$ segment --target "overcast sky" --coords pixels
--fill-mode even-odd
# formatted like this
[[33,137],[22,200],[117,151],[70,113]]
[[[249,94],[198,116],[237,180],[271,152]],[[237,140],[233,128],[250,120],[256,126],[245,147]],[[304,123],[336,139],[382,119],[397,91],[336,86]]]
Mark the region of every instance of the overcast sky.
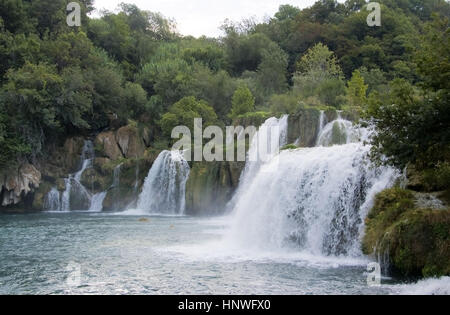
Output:
[[123,2],[136,4],[141,9],[162,13],[164,16],[175,19],[177,26],[179,32],[184,35],[192,35],[197,37],[203,35],[216,37],[222,34],[219,28],[225,19],[229,19],[233,21],[240,21],[244,18],[248,18],[254,16],[261,20],[266,16],[271,16],[278,11],[278,7],[282,4],[290,4],[302,8],[310,6],[317,0],[94,0],[96,9],[106,9],[112,11],[116,9],[119,3]]

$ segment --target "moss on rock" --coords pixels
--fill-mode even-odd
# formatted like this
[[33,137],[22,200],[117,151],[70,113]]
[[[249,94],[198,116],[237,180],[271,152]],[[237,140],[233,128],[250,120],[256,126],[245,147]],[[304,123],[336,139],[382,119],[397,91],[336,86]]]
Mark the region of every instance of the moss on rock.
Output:
[[246,163],[232,162],[215,162],[211,163],[203,162],[193,164],[186,187],[186,212],[190,215],[211,215],[222,214],[226,208],[226,205],[230,200],[239,183],[240,175]]
[[48,182],[44,181],[42,181],[39,187],[34,194],[32,206],[32,209],[38,211],[44,210],[45,206],[46,197],[48,193],[52,188],[52,184]]
[[442,210],[420,209],[415,208],[414,194],[410,191],[398,188],[392,188],[384,191],[377,196],[375,204],[366,221],[366,234],[363,241],[363,250],[365,254],[377,257],[389,256],[389,266],[393,273],[408,277],[429,277],[450,275],[450,209]]
[[300,147],[311,147],[315,146],[320,128],[319,124],[320,118],[320,110],[316,109],[301,109],[297,114],[289,116],[288,129],[288,143],[298,143]]
[[245,127],[252,126],[258,128],[268,119],[274,116],[272,113],[268,112],[251,112],[243,115],[238,116],[234,121],[233,124],[236,126],[241,126]]
[[294,144],[289,144],[284,146],[279,150],[283,151],[286,150],[295,150],[299,148]]

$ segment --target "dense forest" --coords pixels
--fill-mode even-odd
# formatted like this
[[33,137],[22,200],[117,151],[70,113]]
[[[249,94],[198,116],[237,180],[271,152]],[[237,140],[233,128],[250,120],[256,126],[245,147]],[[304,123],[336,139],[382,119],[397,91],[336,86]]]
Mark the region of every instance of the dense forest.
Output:
[[158,13],[143,11],[134,5],[121,4],[118,13],[103,12],[101,18],[90,18],[89,14],[93,9],[93,0],[82,0],[82,27],[69,27],[66,23],[66,0],[0,0],[0,169],[5,169],[23,161],[35,162],[48,156],[50,146],[72,135],[90,135],[109,128],[117,128],[132,121],[152,127],[153,146],[167,148],[172,127],[182,124],[190,126],[194,117],[202,117],[207,124],[229,125],[236,117],[288,113],[309,107],[346,109],[373,123],[379,129],[374,141],[374,158],[401,168],[410,163],[431,171],[433,185],[448,185],[450,174],[450,60],[449,2],[442,0],[380,0],[382,11],[382,27],[369,27],[366,21],[368,13],[365,0],[350,0],[342,4],[334,0],[321,0],[303,10],[284,4],[273,17],[261,23],[251,19],[239,22],[224,21],[222,38],[195,38],[178,35],[174,22]]

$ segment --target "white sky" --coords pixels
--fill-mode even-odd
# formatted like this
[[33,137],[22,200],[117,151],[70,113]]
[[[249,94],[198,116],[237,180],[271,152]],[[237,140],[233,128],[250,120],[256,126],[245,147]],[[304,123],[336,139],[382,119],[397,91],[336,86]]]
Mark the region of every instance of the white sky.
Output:
[[254,17],[260,20],[267,16],[272,16],[277,12],[280,5],[285,4],[290,4],[297,7],[302,8],[310,6],[316,2],[316,0],[94,0],[94,6],[98,9],[106,9],[113,12],[121,2],[136,4],[140,9],[163,13],[166,17],[175,19],[178,31],[184,35],[192,35],[197,37],[204,35],[214,37],[221,35],[219,28],[227,18],[233,21],[240,21],[245,18]]

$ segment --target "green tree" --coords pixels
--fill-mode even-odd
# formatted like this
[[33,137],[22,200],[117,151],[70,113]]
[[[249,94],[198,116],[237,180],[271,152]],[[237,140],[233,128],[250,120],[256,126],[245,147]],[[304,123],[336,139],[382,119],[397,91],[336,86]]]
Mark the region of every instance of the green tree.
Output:
[[345,93],[345,86],[343,82],[343,76],[342,71],[333,52],[329,50],[327,46],[320,43],[311,48],[297,63],[297,72],[294,76],[294,90],[304,98],[314,97],[317,96],[322,104],[337,107],[340,105],[340,96]]
[[147,97],[147,93],[142,87],[142,86],[136,83],[127,82],[125,85],[124,92],[125,103],[130,112],[129,115],[135,119],[144,114],[146,110],[146,106],[148,101]]
[[365,84],[364,79],[361,74],[359,70],[355,70],[351,79],[347,83],[346,93],[347,105],[352,108],[356,108],[361,109],[367,102],[367,93],[368,85]]
[[16,71],[8,71],[7,76],[8,81],[3,88],[3,95],[6,106],[7,113],[11,118],[11,123],[17,134],[21,134],[27,143],[31,147],[33,154],[37,155],[41,153],[43,145],[45,140],[45,136],[60,132],[62,127],[57,118],[60,110],[56,102],[57,97],[59,96],[62,88],[62,79],[56,72],[55,67],[50,66],[43,64],[36,65],[27,63],[24,67]]
[[203,127],[205,128],[214,124],[217,123],[217,116],[212,107],[202,100],[198,100],[194,97],[185,97],[170,107],[169,111],[163,115],[160,124],[163,131],[166,136],[170,137],[173,128],[180,126],[187,126],[193,133],[194,129],[194,119],[199,118],[203,119]]
[[245,114],[254,111],[255,107],[255,99],[251,92],[247,86],[240,86],[235,92],[232,99],[232,110],[230,116],[232,118],[236,118],[237,116]]
[[295,94],[291,93],[287,93],[285,94],[277,95],[273,95],[270,99],[270,103],[271,105],[270,110],[274,113],[295,114],[298,110],[300,108],[300,104],[299,99]]
[[439,163],[448,161],[450,154],[450,128],[449,124],[450,118],[450,88],[449,84],[450,62],[450,32],[448,19],[436,19],[428,28],[427,32],[422,39],[422,46],[415,55],[418,63],[419,74],[423,77],[422,89],[414,88],[406,81],[397,79],[391,84],[390,91],[383,95],[372,94],[368,110],[368,116],[373,118],[377,132],[373,139],[374,151],[374,157],[401,168],[409,163],[413,163],[420,168],[436,167]]
[[288,59],[286,53],[274,43],[272,45],[262,52],[262,59],[257,71],[257,84],[261,91],[259,94],[267,96],[277,93],[279,94],[284,92],[287,88],[287,77]]
[[7,115],[4,110],[2,102],[0,105],[0,169],[4,170],[10,167],[15,166],[16,162],[19,158],[24,156],[30,152],[30,148],[25,144],[23,140],[14,133],[7,118]]

